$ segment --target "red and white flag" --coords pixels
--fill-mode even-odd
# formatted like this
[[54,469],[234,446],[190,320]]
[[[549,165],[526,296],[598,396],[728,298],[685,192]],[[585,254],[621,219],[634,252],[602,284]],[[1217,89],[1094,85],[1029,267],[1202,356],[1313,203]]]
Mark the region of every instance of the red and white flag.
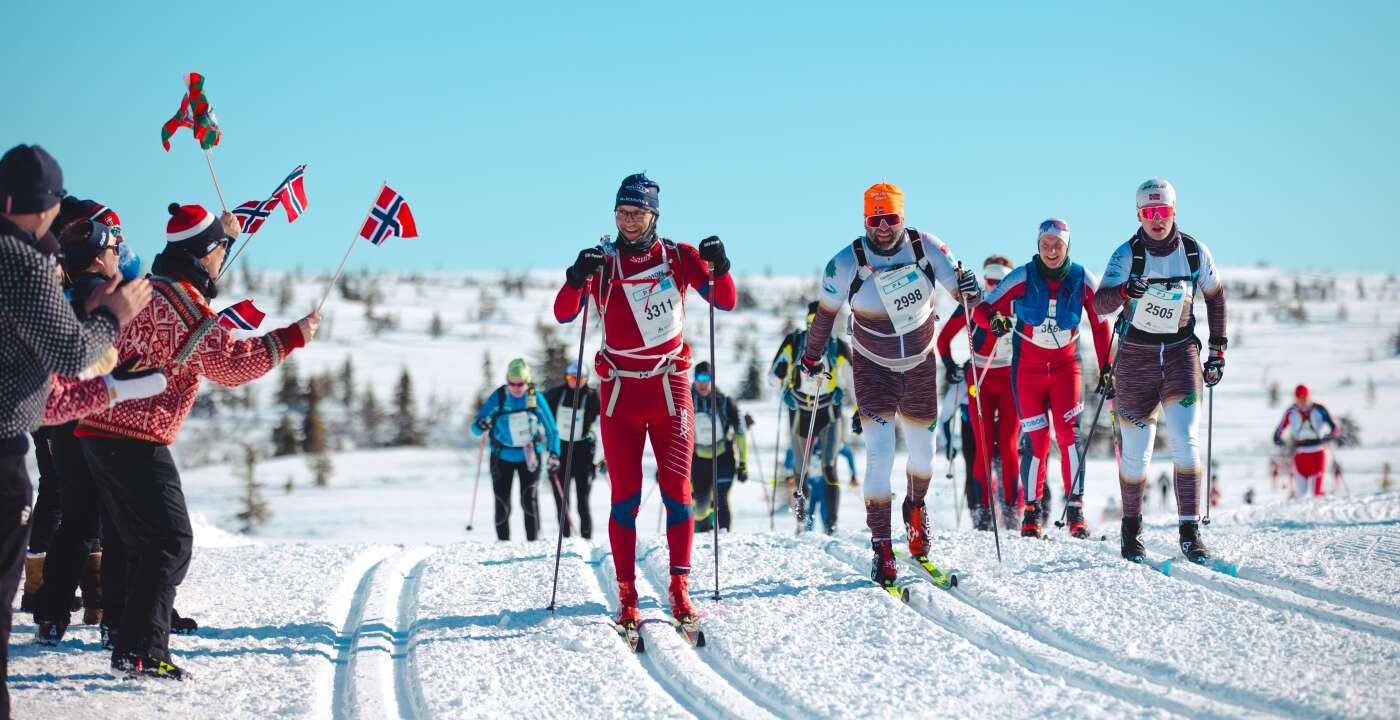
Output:
[[256,308],[251,299],[247,299],[221,310],[217,315],[219,325],[229,330],[245,330],[249,331],[258,329],[266,314]]
[[300,165],[292,171],[273,193],[272,197],[279,200],[286,213],[289,223],[295,221],[305,209],[308,202],[304,184],[304,177],[306,165]]
[[264,201],[247,201],[230,212],[239,219],[243,233],[250,235],[257,232],[281,201],[275,196]]
[[407,201],[402,196],[385,184],[382,189],[360,232],[360,236],[377,245],[382,244],[388,237],[396,235],[400,237],[409,238],[417,237],[416,225]]

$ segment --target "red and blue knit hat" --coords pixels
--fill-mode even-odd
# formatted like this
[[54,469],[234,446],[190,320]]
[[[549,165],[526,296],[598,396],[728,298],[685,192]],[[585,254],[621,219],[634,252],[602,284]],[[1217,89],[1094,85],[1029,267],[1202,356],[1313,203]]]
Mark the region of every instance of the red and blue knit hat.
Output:
[[222,224],[218,222],[214,215],[199,205],[181,205],[173,203],[168,206],[171,217],[167,224],[167,244],[182,248],[196,257],[203,258],[221,244],[230,240]]

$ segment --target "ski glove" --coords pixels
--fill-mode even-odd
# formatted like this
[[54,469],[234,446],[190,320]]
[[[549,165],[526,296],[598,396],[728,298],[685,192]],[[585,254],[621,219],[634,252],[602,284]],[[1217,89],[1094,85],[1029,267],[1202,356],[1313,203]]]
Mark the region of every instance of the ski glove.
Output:
[[968,269],[962,269],[958,276],[958,289],[964,300],[971,300],[980,296],[981,290],[974,272]]
[[547,467],[548,471],[551,475],[555,474],[559,470],[561,463],[558,454],[550,453],[547,460]]
[[1101,369],[1097,386],[1095,392],[1106,399],[1113,399],[1116,395],[1115,380],[1113,370],[1111,367]]
[[852,432],[857,435],[863,434],[863,425],[858,411],[852,418],[851,427]]
[[712,278],[719,278],[729,272],[730,262],[727,257],[723,243],[717,236],[709,236],[699,243],[699,254],[702,259],[712,264],[713,271]]
[[601,248],[594,246],[580,251],[573,265],[566,270],[566,281],[570,287],[578,289],[583,287],[588,277],[599,271],[605,263],[606,259]]
[[752,428],[755,423],[755,421],[752,415],[748,413],[743,416],[743,421],[746,429]]
[[1223,377],[1223,369],[1225,365],[1224,353],[1227,342],[1224,338],[1209,340],[1209,357],[1204,364],[1203,375],[1206,386],[1213,387],[1219,383]]
[[475,423],[475,426],[479,432],[484,434],[490,430],[491,423],[488,419],[482,418]]
[[164,392],[167,386],[167,377],[160,368],[150,368],[142,370],[133,370],[142,357],[134,356],[117,366],[110,374],[103,376],[113,403],[151,397]]
[[962,368],[958,366],[956,362],[950,358],[943,358],[943,363],[945,374],[945,380],[948,385],[955,385],[961,382],[964,376]]
[[1008,317],[998,313],[994,315],[989,324],[989,328],[992,334],[996,337],[1001,337],[1012,331],[1013,327],[1013,321]]
[[824,358],[820,357],[813,359],[803,355],[799,364],[801,372],[808,377],[817,377],[826,374],[826,364]]
[[748,479],[748,474],[747,467],[741,464],[736,470],[736,479],[740,482],[746,482]]
[[773,369],[773,375],[780,380],[786,380],[787,372],[787,362],[781,362]]
[[1144,296],[1148,288],[1148,282],[1144,279],[1140,277],[1133,277],[1127,282],[1120,286],[1120,291],[1125,299],[1139,299]]

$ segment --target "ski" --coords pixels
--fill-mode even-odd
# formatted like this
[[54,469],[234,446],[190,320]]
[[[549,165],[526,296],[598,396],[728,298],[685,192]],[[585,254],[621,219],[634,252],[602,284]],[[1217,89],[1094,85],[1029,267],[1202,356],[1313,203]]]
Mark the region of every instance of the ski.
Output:
[[644,640],[640,634],[637,624],[633,623],[622,625],[614,623],[613,627],[615,631],[633,653],[641,653],[645,651],[645,644]]
[[945,590],[957,587],[959,580],[957,574],[951,571],[946,573],[928,560],[927,556],[912,556],[901,550],[896,550],[895,555],[911,567],[916,568],[921,578],[930,582]]
[[694,616],[689,616],[683,619],[674,617],[668,617],[669,621],[678,634],[685,639],[694,648],[706,647],[706,639],[704,631],[700,628],[699,619]]
[[[1186,559],[1191,563],[1210,570],[1228,575],[1232,577],[1238,577],[1239,565],[1236,563],[1229,562],[1219,558],[1212,557],[1201,561]],[[1175,559],[1168,557],[1163,561],[1161,569],[1164,575],[1170,576],[1172,567]]]
[[888,585],[882,583],[877,581],[872,578],[866,577],[874,586],[886,592],[891,596],[907,604],[910,600],[908,588],[912,581],[901,578]]

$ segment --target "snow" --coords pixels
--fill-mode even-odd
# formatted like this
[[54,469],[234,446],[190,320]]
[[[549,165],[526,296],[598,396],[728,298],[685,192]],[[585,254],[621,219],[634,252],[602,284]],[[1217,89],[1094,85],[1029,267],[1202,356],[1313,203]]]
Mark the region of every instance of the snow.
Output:
[[[796,536],[782,497],[771,530],[766,486],[774,468],[777,409],[771,386],[743,408],[754,417],[749,481],[733,487],[734,532],[721,536],[720,599],[715,601],[712,536],[695,538],[691,592],[708,634],[706,648],[692,648],[664,622],[667,558],[658,498],[649,479],[638,519],[639,588],[647,653],[631,655],[609,626],[616,592],[606,533],[609,485],[600,474],[590,500],[595,537],[564,541],[555,611],[548,611],[557,530],[548,486],[540,486],[541,539],[527,542],[515,493],[510,542],[495,542],[489,476],[473,502],[479,445],[462,431],[470,398],[483,386],[481,359],[489,351],[498,374],[512,355],[537,356],[534,323],[548,318],[557,273],[526,275],[524,294],[501,296],[494,316],[475,319],[482,286],[495,290],[491,274],[380,277],[378,312],[399,316],[399,328],[371,337],[361,304],[335,297],[327,304],[329,333],[295,355],[303,372],[337,369],[352,352],[360,390],[371,384],[384,406],[403,367],[412,370],[421,408],[432,398],[450,409],[428,448],[341,448],[328,487],[314,488],[305,456],[264,459],[256,468],[272,517],[250,534],[239,533],[237,438],[269,448],[270,429],[281,419],[276,373],[253,385],[258,407],[191,419],[175,445],[195,528],[196,553],[176,606],[202,628],[172,641],[176,661],[195,675],[188,684],[125,680],[110,674],[94,628],[74,625],[59,648],[34,646],[31,618],[16,614],[9,680],[17,716],[78,718],[625,717],[1079,716],[1084,717],[1396,717],[1400,702],[1400,492],[1378,492],[1384,462],[1400,477],[1400,424],[1394,420],[1400,361],[1383,346],[1400,325],[1395,283],[1369,273],[1293,274],[1250,268],[1225,271],[1227,279],[1254,282],[1335,281],[1340,295],[1306,304],[1312,323],[1275,320],[1270,301],[1230,299],[1232,343],[1224,383],[1216,390],[1213,449],[1223,501],[1202,533],[1214,552],[1240,565],[1238,578],[1175,561],[1167,574],[1117,558],[1117,524],[1100,520],[1118,487],[1111,457],[1090,457],[1086,477],[1087,515],[1106,542],[1074,542],[1057,529],[1044,542],[1002,534],[999,564],[990,534],[973,532],[954,509],[963,463],[946,479],[941,453],[929,497],[935,561],[960,573],[960,588],[947,592],[914,580],[908,605],[869,584],[869,543],[859,489],[842,489],[838,533]],[[1286,403],[1296,382],[1306,382],[1336,416],[1351,415],[1362,428],[1363,446],[1338,450],[1346,486],[1328,497],[1289,501],[1287,484],[1270,485],[1271,432],[1284,406],[1270,407],[1268,387],[1276,381]],[[757,295],[759,307],[718,317],[719,385],[733,391],[752,355],[765,367],[786,320],[798,321],[813,284],[808,278],[739,278]],[[1174,503],[1163,505],[1153,486],[1146,520],[1148,545],[1156,562],[1176,556]],[[285,313],[270,312],[265,328],[290,322],[319,297],[322,279],[304,277]],[[691,294],[687,333],[701,358],[708,352],[703,302]],[[328,423],[354,426],[354,416],[328,401]],[[434,311],[447,323],[442,340],[425,332]],[[573,353],[576,323],[559,332]],[[1159,451],[1149,479],[1170,468]],[[230,304],[248,295],[237,288],[223,293]],[[280,278],[271,274],[259,304]]]

